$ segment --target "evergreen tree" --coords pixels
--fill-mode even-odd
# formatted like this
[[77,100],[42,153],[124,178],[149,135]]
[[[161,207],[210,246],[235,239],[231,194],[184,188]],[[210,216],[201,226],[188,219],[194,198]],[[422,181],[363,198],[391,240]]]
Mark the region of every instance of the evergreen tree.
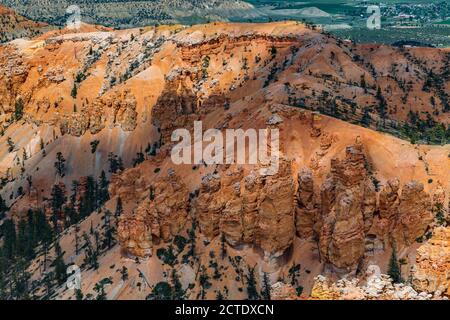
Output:
[[298,286],[298,282],[297,277],[299,276],[300,272],[300,268],[301,268],[300,264],[296,264],[294,262],[288,272],[291,279],[291,285],[294,287]]
[[400,265],[399,264],[396,251],[395,246],[393,248],[388,267],[388,275],[390,276],[394,283],[397,283],[402,282]]
[[64,262],[63,256],[64,254],[61,249],[59,242],[60,241],[56,241],[55,244],[55,253],[56,257],[53,263],[54,267],[55,278],[60,286],[62,284],[66,281],[67,277],[67,273],[66,272],[67,268]]
[[81,290],[82,289],[76,289],[75,292],[76,300],[83,300],[84,296]]
[[224,298],[220,290],[219,289],[216,295],[216,300],[220,301],[223,300],[224,300]]
[[115,230],[113,226],[111,224],[111,218],[112,214],[109,210],[105,210],[104,219],[104,227],[103,225],[104,233],[104,239],[103,248],[111,249],[114,244],[114,234]]
[[75,254],[78,255],[79,253],[79,236],[80,228],[79,224],[76,224],[75,227],[75,236],[74,234],[75,240]]
[[64,213],[65,221],[68,227],[69,226],[77,223],[79,219],[78,218],[78,214],[72,203],[70,204],[65,206],[64,209]]
[[93,177],[92,176],[88,176],[86,180],[86,192],[84,192],[83,196],[80,200],[80,218],[82,219],[90,215],[93,211],[97,209],[97,197],[98,187],[97,183]]
[[25,257],[26,253],[28,252],[27,247],[30,243],[29,235],[27,226],[27,222],[25,220],[21,220],[18,222],[17,233],[17,252],[16,250],[17,255],[22,256],[20,257]]
[[206,295],[206,290],[210,288],[212,285],[210,281],[209,282],[210,278],[204,265],[200,267],[200,272],[199,281],[201,288],[200,295],[201,299],[205,299]]
[[124,265],[120,271],[121,275],[121,280],[124,281],[128,280],[128,270]]
[[111,279],[107,278],[104,278],[99,282],[95,284],[94,289],[97,293],[96,301],[97,300],[107,300],[107,296],[105,290],[105,285],[110,284],[112,283]]
[[2,248],[0,246],[0,300],[6,300],[7,298],[7,291],[6,293],[8,283],[7,283],[6,279],[7,265],[7,261],[3,256]]
[[14,117],[16,121],[22,119],[23,115],[24,104],[22,99],[20,97],[16,102],[15,104]]
[[372,119],[369,112],[370,112],[369,108],[367,107],[365,107],[363,113],[363,115],[361,119],[361,124],[365,127],[370,127],[370,126]]
[[102,170],[101,174],[99,178],[98,187],[98,206],[100,207],[109,200],[109,190],[108,192],[109,181],[107,180],[105,172]]
[[41,242],[48,245],[52,240],[53,236],[51,227],[47,220],[47,219],[43,210],[38,210],[33,212],[33,228],[34,238],[36,239],[37,243]]
[[121,172],[122,171],[124,170],[124,166],[123,161],[121,157],[119,157],[118,160],[118,168]]
[[117,218],[119,217],[123,214],[123,210],[122,201],[120,197],[118,197],[116,204],[115,217]]
[[75,99],[77,95],[78,91],[76,83],[74,81],[73,87],[71,91],[71,96]]
[[109,168],[110,166],[109,172],[114,174],[118,172],[119,171],[123,171],[124,169],[123,162],[121,158],[116,155],[112,153],[109,153],[108,156]]
[[382,118],[384,121],[387,115],[387,103],[383,95],[382,94],[381,89],[382,88],[378,87],[376,97],[379,102],[379,104],[377,109],[381,118]]
[[59,221],[63,211],[63,206],[66,201],[66,197],[64,191],[60,185],[59,184],[55,184],[52,189],[51,194],[52,219],[53,227],[55,231],[55,233],[59,233],[58,222]]
[[53,293],[53,289],[54,273],[52,272],[46,272],[42,280],[46,290],[45,298],[48,300]]
[[72,182],[71,189],[71,193],[70,202],[75,206],[77,199],[79,184],[80,183],[76,180],[73,180]]
[[86,233],[83,233],[83,238],[85,242],[84,246],[85,250],[85,257],[84,262],[91,268],[95,270],[97,270],[99,266],[98,261],[98,251],[93,247],[89,237]]
[[179,277],[174,267],[172,270],[172,280],[171,278],[172,284],[173,293],[172,298],[174,300],[181,300],[185,299],[185,297],[186,291],[182,289],[182,285],[180,281]]
[[270,281],[266,272],[264,272],[263,277],[263,286],[262,290],[261,295],[262,296],[264,300],[271,300],[270,282]]
[[54,164],[54,166],[56,169],[57,174],[61,177],[64,177],[66,168],[65,165],[66,160],[65,159],[61,152],[58,152],[56,156],[56,161]]
[[13,299],[20,300],[26,300],[30,299],[29,290],[29,281],[31,276],[27,269],[28,264],[26,262],[23,258],[19,258],[17,262],[13,265],[12,272],[12,281],[13,287],[12,285],[11,295]]
[[8,206],[7,206],[5,201],[0,194],[0,220],[4,218],[8,210]]
[[133,167],[135,167],[139,164],[143,162],[144,162],[145,158],[143,152],[141,151],[136,154],[136,158],[133,159]]
[[10,152],[14,151],[15,147],[15,145],[11,138],[9,136],[7,139],[8,148],[8,152]]
[[222,261],[226,256],[227,254],[226,245],[225,236],[222,232],[221,239],[221,257]]
[[259,296],[257,290],[256,284],[255,273],[254,275],[255,268],[250,268],[249,266],[248,270],[248,274],[246,275],[247,289],[248,299],[251,300],[258,300],[259,298]]
[[1,226],[1,234],[3,234],[3,242],[2,251],[3,255],[6,259],[11,260],[14,258],[16,251],[17,242],[16,231],[15,225],[12,219],[6,219]]
[[361,76],[360,85],[363,89],[364,87],[364,89],[367,94],[367,90],[365,76],[364,74],[362,75]]

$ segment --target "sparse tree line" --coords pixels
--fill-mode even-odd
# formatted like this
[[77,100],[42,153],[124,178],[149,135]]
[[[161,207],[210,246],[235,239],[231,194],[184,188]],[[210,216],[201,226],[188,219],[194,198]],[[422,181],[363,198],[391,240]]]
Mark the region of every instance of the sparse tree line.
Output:
[[[100,210],[110,198],[108,190],[109,184],[106,174],[103,170],[97,180],[91,176],[72,181],[71,193],[68,197],[64,183],[57,183],[52,186],[50,197],[45,199],[42,207],[38,209],[30,209],[25,217],[18,219],[6,218],[9,209],[5,200],[0,195],[0,217],[3,221],[0,227],[0,299],[49,299],[54,292],[54,287],[65,283],[67,276],[66,272],[67,267],[64,261],[64,253],[59,244],[59,240],[61,233],[74,225],[75,255],[85,253],[82,268],[95,269],[99,267],[98,261],[99,257],[117,244],[116,233],[117,218],[124,212],[120,197],[116,203],[116,209],[113,214],[108,210]],[[80,233],[80,223],[86,219],[92,212],[99,211],[103,213],[100,231],[91,226],[89,232]],[[109,157],[110,172],[114,173],[123,170],[122,160],[111,153]],[[58,152],[55,163],[55,170],[57,175],[63,177],[66,170],[63,154]],[[31,264],[37,257],[40,262],[39,266],[41,279],[31,281]],[[41,287],[45,288],[45,294],[40,296],[37,290]],[[99,293],[100,299],[104,293],[99,286]],[[82,292],[77,292],[78,297],[82,296]],[[32,183],[30,176],[30,188]]]

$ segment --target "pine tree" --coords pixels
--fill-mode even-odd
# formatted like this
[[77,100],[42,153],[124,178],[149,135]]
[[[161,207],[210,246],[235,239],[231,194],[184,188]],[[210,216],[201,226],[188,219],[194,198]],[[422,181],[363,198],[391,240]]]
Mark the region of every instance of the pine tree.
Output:
[[220,290],[219,289],[216,295],[216,300],[220,301],[223,300],[224,300],[223,294],[222,294]]
[[16,102],[15,104],[14,117],[16,121],[22,119],[23,115],[24,104],[22,99],[20,97]]
[[77,289],[76,288],[75,293],[76,300],[83,300],[84,296],[81,290],[82,289]]
[[221,257],[222,261],[227,255],[226,244],[225,237],[225,236],[222,232],[221,239]]
[[27,251],[27,247],[30,242],[29,235],[27,231],[27,222],[23,219],[18,222],[17,233],[17,255],[22,256],[20,257],[25,257]]
[[54,164],[54,166],[56,169],[57,174],[61,177],[64,177],[66,168],[65,165],[66,160],[65,159],[61,152],[58,152],[56,156],[56,161]]
[[368,107],[365,107],[363,111],[363,115],[361,119],[361,124],[365,127],[369,127],[371,123],[372,119],[370,115],[370,111]]
[[6,259],[10,260],[13,259],[16,253],[17,242],[16,231],[15,225],[12,219],[6,219],[1,226],[1,234],[3,234],[3,244],[2,249],[3,255]]
[[381,89],[382,88],[378,87],[376,97],[379,102],[379,104],[377,109],[380,115],[380,116],[383,120],[384,121],[387,115],[387,103],[383,95],[382,94]]
[[77,87],[75,82],[74,81],[73,87],[71,91],[71,96],[75,99],[77,95],[78,91]]
[[79,236],[80,228],[79,224],[76,224],[75,227],[75,236],[74,234],[75,240],[75,254],[78,255],[79,253]]
[[48,245],[52,240],[53,236],[52,232],[52,228],[48,222],[44,212],[42,210],[38,210],[33,213],[33,226],[34,238],[35,238],[37,242],[41,242]]
[[136,154],[136,158],[133,159],[133,167],[135,167],[139,164],[143,162],[144,162],[145,158],[143,152],[141,151]]
[[180,281],[179,277],[174,267],[172,270],[172,280],[171,278],[172,283],[173,295],[173,300],[183,300],[185,297],[186,292],[182,289],[182,285]]
[[62,216],[63,206],[66,201],[66,197],[64,191],[59,184],[55,184],[52,189],[51,194],[52,220],[53,226],[55,233],[59,233],[58,222],[59,221],[61,216]]
[[72,225],[78,222],[78,214],[72,203],[69,203],[71,204],[65,206],[64,209],[64,215],[67,226]]
[[0,220],[4,218],[8,210],[8,208],[5,201],[0,194]]
[[114,174],[118,172],[119,171],[123,171],[124,169],[123,162],[121,158],[116,155],[112,153],[109,153],[108,156],[109,168],[110,166],[109,172]]
[[14,151],[15,147],[15,145],[13,141],[9,136],[7,139],[8,148],[8,152],[10,152]]
[[268,274],[265,272],[264,271],[263,278],[263,289],[261,293],[261,297],[262,296],[264,300],[271,300],[270,282],[269,277],[268,279]]
[[121,172],[122,171],[124,170],[124,166],[123,161],[121,157],[119,157],[118,160],[118,168]]
[[124,281],[128,280],[128,269],[124,266],[123,266],[120,272],[121,274],[121,280]]
[[104,239],[103,248],[111,249],[114,244],[114,234],[115,230],[113,226],[111,224],[111,218],[112,214],[109,210],[105,210],[104,217]]
[[71,193],[70,200],[73,206],[75,206],[77,199],[79,184],[80,183],[76,180],[73,180],[72,182],[71,189]]
[[123,213],[123,210],[122,201],[120,197],[119,196],[116,203],[115,216],[116,218],[120,217]]
[[98,187],[97,183],[93,177],[92,176],[88,176],[86,180],[86,191],[83,196],[80,200],[80,218],[82,219],[86,217],[92,213],[92,212],[98,208],[97,203],[97,199]]
[[399,264],[395,247],[395,245],[392,250],[392,252],[389,263],[388,270],[388,275],[390,276],[394,283],[397,283],[402,282],[400,265]]
[[23,258],[19,258],[17,262],[13,265],[12,272],[12,278],[13,288],[11,291],[11,295],[13,299],[20,300],[26,300],[30,299],[29,292],[29,281],[31,277],[30,273],[27,270],[28,264]]
[[94,249],[90,240],[89,236],[85,233],[84,232],[83,237],[85,242],[84,246],[85,250],[85,256],[84,263],[88,265],[91,269],[97,270],[99,266],[98,261],[98,251]]
[[200,282],[201,290],[200,295],[201,299],[205,299],[206,295],[206,290],[210,288],[212,284],[211,285],[209,274],[208,276],[207,269],[203,266],[201,266],[200,269],[199,284]]
[[291,267],[288,271],[289,275],[291,279],[291,285],[294,287],[296,287],[298,284],[297,276],[298,277],[300,273],[300,268],[301,268],[300,264],[295,264],[294,261]]
[[67,273],[66,272],[67,268],[64,262],[63,256],[64,254],[61,249],[59,242],[60,241],[56,241],[55,244],[55,253],[56,257],[53,263],[54,267],[55,278],[60,286],[62,284],[66,281],[67,277]]
[[257,291],[256,284],[255,273],[254,275],[255,268],[248,267],[248,274],[246,275],[247,289],[248,299],[251,300],[258,300],[259,298],[258,292]]
[[43,278],[43,282],[46,289],[45,299],[46,297],[47,301],[53,293],[53,287],[54,273],[52,272],[46,272]]
[[109,190],[108,192],[109,181],[107,180],[105,172],[102,170],[101,174],[99,178],[98,185],[98,207],[100,207],[109,200]]
[[104,287],[104,284],[101,280],[100,282],[95,284],[94,289],[97,293],[96,301],[97,300],[107,300],[107,298]]

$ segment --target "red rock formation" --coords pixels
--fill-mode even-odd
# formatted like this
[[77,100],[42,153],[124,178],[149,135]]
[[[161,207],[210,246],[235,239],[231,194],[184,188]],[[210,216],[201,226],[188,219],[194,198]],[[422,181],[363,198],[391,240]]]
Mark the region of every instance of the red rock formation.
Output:
[[316,224],[319,218],[318,215],[318,210],[314,193],[314,182],[311,170],[307,168],[303,168],[298,175],[297,207],[296,208],[296,224],[297,236],[304,238],[310,238],[314,233],[318,231]]
[[357,142],[354,146],[348,147],[346,151],[346,156],[344,160],[333,159],[331,166],[331,172],[321,189],[321,211],[322,225],[319,235],[319,246],[322,259],[340,269],[344,268],[350,271],[364,255],[365,247],[364,241],[366,232],[370,227],[375,207],[376,195],[373,184],[369,178],[366,168],[366,161],[361,143]]
[[417,238],[422,237],[433,220],[433,216],[431,210],[431,200],[429,195],[424,190],[423,184],[416,181],[411,181],[403,186],[395,224],[394,236],[398,244],[399,243],[409,245],[413,243]]
[[417,250],[416,263],[414,267],[412,283],[415,289],[421,291],[425,291],[431,293],[438,292],[446,295],[450,297],[450,229],[441,227],[434,229],[432,238]]
[[150,187],[148,198],[141,202],[135,211],[129,214],[125,214],[120,218],[118,230],[119,240],[123,248],[133,255],[143,257],[152,255],[151,249],[154,243],[161,241],[168,241],[181,232],[186,223],[188,214],[188,199],[189,195],[186,187],[177,176],[173,174],[169,174],[169,176],[158,180],[155,184]]
[[200,229],[203,234],[210,238],[223,234],[227,242],[234,246],[243,243],[260,246],[269,256],[279,256],[291,245],[295,234],[294,205],[295,187],[293,177],[291,160],[282,159],[280,165],[279,172],[273,176],[261,177],[258,170],[252,171],[244,177],[242,167],[231,167],[220,174],[211,174],[204,177],[199,195],[195,202],[195,214],[199,222]]
[[294,239],[295,233],[295,187],[292,168],[292,161],[285,159],[280,159],[280,164],[278,173],[272,176],[265,177],[261,196],[261,200],[259,209],[257,226],[255,234],[255,241],[264,251],[266,256],[273,257],[280,256],[286,249],[290,247]]

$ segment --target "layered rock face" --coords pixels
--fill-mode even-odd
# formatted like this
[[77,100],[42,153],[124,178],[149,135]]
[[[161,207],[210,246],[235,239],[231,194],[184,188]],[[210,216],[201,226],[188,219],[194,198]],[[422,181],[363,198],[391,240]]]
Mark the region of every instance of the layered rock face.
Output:
[[182,229],[186,224],[188,212],[188,192],[185,186],[179,178],[173,174],[169,174],[169,176],[161,179],[150,187],[148,198],[141,202],[137,208],[130,214],[126,214],[120,218],[118,229],[119,240],[124,248],[129,253],[135,256],[144,257],[152,255],[152,245],[161,241],[169,241],[175,235],[179,234]]
[[295,234],[294,207],[295,186],[293,177],[291,160],[283,159],[277,174],[272,176],[259,176],[259,170],[252,170],[245,176],[242,168],[232,167],[226,170],[221,174],[212,174],[204,177],[199,195],[194,205],[196,216],[199,222],[200,229],[203,234],[210,238],[223,234],[227,242],[233,246],[240,244],[258,245],[269,257],[275,257],[281,255],[291,245]]
[[302,169],[298,175],[298,184],[296,218],[296,230],[299,237],[304,238],[317,237],[322,260],[336,272],[354,272],[358,264],[366,256],[394,245],[399,246],[410,245],[418,238],[422,237],[433,221],[430,198],[424,190],[424,185],[416,181],[405,183],[400,194],[400,181],[395,178],[388,181],[379,194],[377,204],[377,193],[369,169],[369,163],[365,155],[362,143],[358,139],[355,144],[347,148],[344,160],[332,159],[330,172],[320,188],[320,196],[316,196],[314,192],[314,180],[311,171],[307,168]]
[[437,292],[450,296],[450,228],[439,227],[439,228],[434,229],[432,238],[427,243],[423,245],[417,250],[416,263],[414,267],[412,283],[415,289],[432,293]]
[[361,142],[347,148],[345,159],[341,161],[335,158],[332,162],[330,174],[321,187],[321,226],[319,236],[319,246],[322,258],[338,268],[346,268],[353,267],[363,256],[365,250],[364,237],[371,224],[376,205],[376,194],[373,184],[368,177],[368,173],[365,167],[366,161]]
[[297,207],[296,208],[296,227],[297,235],[302,238],[310,238],[314,233],[318,233],[317,223],[319,218],[318,216],[319,210],[314,192],[314,182],[312,172],[309,168],[303,168],[298,175]]
[[416,181],[411,181],[403,186],[398,209],[398,215],[396,220],[395,235],[394,234],[396,240],[405,244],[408,245],[412,244],[416,238],[422,237],[433,220],[433,216],[431,210],[431,200],[429,195],[424,190],[424,185]]
[[280,164],[279,170],[277,174],[266,178],[264,182],[264,186],[262,190],[257,227],[255,231],[255,241],[264,251],[266,255],[277,256],[281,255],[292,243],[295,233],[295,218],[294,220],[295,208],[294,202],[295,196],[295,187],[291,161],[284,159]]
[[383,243],[383,246],[393,245],[393,241],[397,245],[410,245],[418,238],[422,237],[433,221],[433,217],[430,197],[424,190],[424,185],[416,181],[411,181],[405,184],[402,188],[402,193],[399,192],[400,184],[398,179],[390,179],[382,190],[379,196],[379,215],[375,218],[370,233]]

